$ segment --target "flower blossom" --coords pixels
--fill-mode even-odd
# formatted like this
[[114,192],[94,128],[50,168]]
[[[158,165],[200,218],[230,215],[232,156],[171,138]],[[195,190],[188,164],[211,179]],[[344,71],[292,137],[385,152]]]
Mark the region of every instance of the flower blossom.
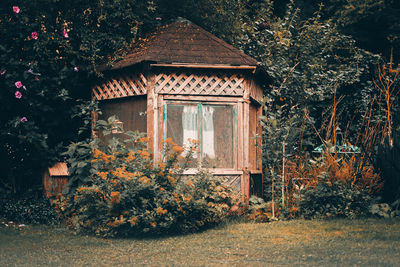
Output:
[[79,67],[75,66],[74,69],[75,72],[78,72],[79,71]]
[[33,69],[30,68],[27,72],[28,73],[34,75],[39,76],[42,74],[34,72]]
[[0,73],[0,75],[4,75],[6,72],[6,70],[1,70]]
[[157,17],[154,19],[158,20],[162,20],[162,18],[161,17]]
[[31,35],[32,39],[37,40],[38,38],[38,33],[36,32],[32,32]]
[[23,85],[22,85],[21,81],[17,81],[16,83],[15,81],[15,85],[17,88],[21,88]]
[[27,122],[28,121],[26,117],[22,117],[20,121],[23,122]]
[[20,12],[20,8],[17,6],[13,6],[13,12],[17,14]]
[[17,91],[15,92],[15,96],[17,99],[21,99],[22,95],[23,94],[19,91]]
[[69,37],[68,33],[64,30],[63,30],[62,34],[64,38],[68,38]]

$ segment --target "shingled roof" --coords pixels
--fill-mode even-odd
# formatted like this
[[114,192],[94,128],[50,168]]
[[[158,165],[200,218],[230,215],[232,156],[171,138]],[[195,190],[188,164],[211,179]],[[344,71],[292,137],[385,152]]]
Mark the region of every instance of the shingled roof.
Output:
[[147,61],[160,64],[184,64],[207,65],[255,66],[257,66],[259,62],[218,38],[202,28],[187,20],[180,20],[164,26],[160,27],[146,38],[136,43],[128,54],[124,58],[113,65],[110,69],[121,69],[142,62]]

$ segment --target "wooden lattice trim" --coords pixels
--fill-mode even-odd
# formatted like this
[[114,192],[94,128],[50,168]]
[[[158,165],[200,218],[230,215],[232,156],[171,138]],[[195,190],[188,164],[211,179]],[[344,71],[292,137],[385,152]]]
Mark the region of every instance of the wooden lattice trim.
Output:
[[245,89],[243,76],[239,74],[226,74],[222,73],[210,74],[191,74],[183,72],[179,73],[161,73],[157,75],[156,74],[155,83],[156,92],[160,94],[169,94],[192,95],[220,95],[239,96],[243,95]]
[[142,95],[146,94],[147,78],[141,73],[137,74],[133,73],[122,73],[117,76],[112,77],[108,78],[105,82],[100,85],[97,85],[92,88],[92,95],[93,99],[98,100],[110,99],[117,98],[125,97],[129,96]]

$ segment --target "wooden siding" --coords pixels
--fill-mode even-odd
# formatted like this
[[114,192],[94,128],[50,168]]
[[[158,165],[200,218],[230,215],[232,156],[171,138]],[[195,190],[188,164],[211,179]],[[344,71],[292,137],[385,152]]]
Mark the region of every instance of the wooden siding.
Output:
[[250,97],[254,100],[258,102],[259,103],[261,103],[263,98],[263,92],[262,87],[251,78],[249,78],[248,81]]

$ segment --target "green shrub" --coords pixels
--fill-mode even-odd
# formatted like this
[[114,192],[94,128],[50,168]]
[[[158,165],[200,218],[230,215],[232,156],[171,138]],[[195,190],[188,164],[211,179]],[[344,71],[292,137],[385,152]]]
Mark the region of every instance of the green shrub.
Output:
[[309,188],[302,191],[298,197],[299,199],[299,215],[307,219],[337,217],[347,217],[351,218],[368,215],[370,206],[372,199],[368,192],[369,191],[347,186],[343,181],[327,182],[322,181],[313,188]]
[[251,221],[260,222],[267,222],[271,220],[272,216],[272,209],[271,202],[265,202],[264,199],[260,198],[256,196],[251,196],[249,199],[249,204],[247,210],[247,214],[246,218]]
[[[87,145],[92,150],[90,164],[88,158],[71,158],[70,163],[82,167],[88,167],[88,179],[81,179],[87,185],[80,185],[68,197],[61,197],[54,202],[57,209],[70,226],[77,230],[102,236],[132,236],[146,234],[184,233],[198,230],[218,223],[227,215],[232,204],[231,191],[209,174],[201,172],[197,175],[192,177],[183,176],[182,172],[186,165],[191,153],[173,143],[171,139],[167,139],[164,144],[164,161],[156,163],[152,160],[152,155],[147,149],[146,138],[141,137],[136,133],[128,132],[123,136],[127,139],[123,141],[115,137],[109,138],[109,128],[102,132],[107,137],[102,139],[103,145],[98,140]],[[70,151],[72,156],[77,155],[74,151],[76,147]],[[100,122],[103,126],[107,126],[107,122]],[[108,124],[113,124],[111,119]]]

